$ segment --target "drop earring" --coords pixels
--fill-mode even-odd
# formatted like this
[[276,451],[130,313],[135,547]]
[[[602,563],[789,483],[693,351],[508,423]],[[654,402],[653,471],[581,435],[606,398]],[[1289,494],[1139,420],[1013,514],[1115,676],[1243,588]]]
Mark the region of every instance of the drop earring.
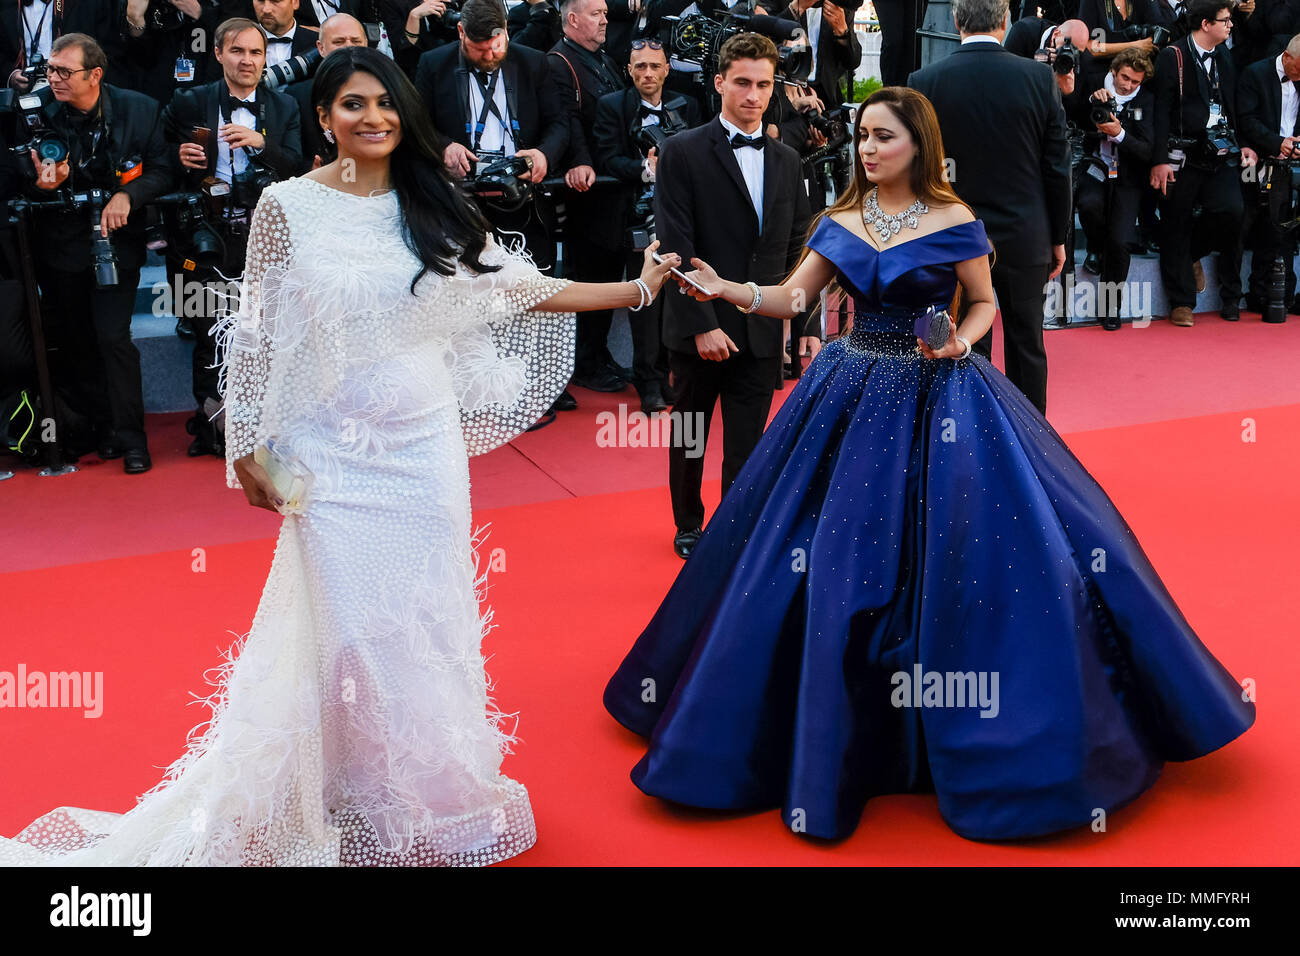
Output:
[[324,137],[328,142],[333,143],[335,142],[335,138],[333,132],[328,128],[324,128],[323,133]]

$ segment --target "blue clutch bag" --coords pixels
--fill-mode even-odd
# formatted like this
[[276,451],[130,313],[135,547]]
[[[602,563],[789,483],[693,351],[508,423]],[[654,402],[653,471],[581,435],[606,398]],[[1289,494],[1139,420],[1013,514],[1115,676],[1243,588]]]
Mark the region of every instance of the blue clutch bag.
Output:
[[946,344],[950,336],[950,317],[947,309],[937,309],[932,305],[916,319],[914,327],[915,335],[924,341],[932,350],[938,350]]

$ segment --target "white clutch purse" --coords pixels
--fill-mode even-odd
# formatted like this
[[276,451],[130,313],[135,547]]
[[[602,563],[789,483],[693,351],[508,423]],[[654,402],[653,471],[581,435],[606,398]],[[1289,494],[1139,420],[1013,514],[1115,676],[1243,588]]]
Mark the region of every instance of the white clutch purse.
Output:
[[284,504],[278,509],[282,515],[304,514],[314,478],[313,474],[300,459],[277,446],[274,439],[268,439],[266,443],[254,448],[254,461],[264,469]]

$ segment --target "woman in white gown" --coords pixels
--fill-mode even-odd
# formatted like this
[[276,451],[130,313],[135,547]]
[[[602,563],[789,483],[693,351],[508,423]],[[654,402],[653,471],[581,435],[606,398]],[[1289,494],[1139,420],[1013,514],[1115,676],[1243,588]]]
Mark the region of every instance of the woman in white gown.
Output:
[[575,310],[640,304],[657,292],[675,255],[627,283],[570,283],[541,276],[528,260],[494,245],[475,209],[453,188],[417,94],[390,60],[364,48],[348,48],[323,61],[312,91],[323,125],[339,146],[339,161],[265,190],[253,217],[240,310],[225,321],[227,477],[256,506],[284,504],[251,453],[268,439],[314,475],[306,506],[282,524],[269,577],[249,635],[232,650],[211,698],[212,718],[161,782],[124,815],[60,807],[0,844],[0,865],[485,865],[522,853],[537,839],[527,790],[499,771],[510,737],[490,695],[480,645],[491,615],[480,613],[470,507],[468,456],[491,449],[526,429],[557,398],[572,372]]

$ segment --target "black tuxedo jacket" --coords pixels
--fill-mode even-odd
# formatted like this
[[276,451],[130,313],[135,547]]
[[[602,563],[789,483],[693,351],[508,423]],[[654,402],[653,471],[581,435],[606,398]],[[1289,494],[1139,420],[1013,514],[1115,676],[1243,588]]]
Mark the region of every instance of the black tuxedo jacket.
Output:
[[[727,135],[718,118],[704,125],[669,138],[658,161],[655,200],[656,231],[663,250],[680,254],[685,263],[697,255],[731,281],[754,281],[761,285],[779,283],[794,264],[808,235],[809,207],[797,152],[769,137],[763,150],[764,183],[762,233],[744,180]],[[722,299],[701,303],[685,295],[669,293],[665,295],[663,339],[668,349],[698,355],[693,336],[720,327],[740,349],[759,357],[774,357],[783,349],[781,320],[743,313]],[[792,335],[801,336],[802,328],[792,328]]]
[[[516,149],[538,149],[546,156],[549,176],[557,175],[569,141],[569,116],[561,93],[556,89],[544,53],[511,43],[500,69],[512,118],[520,127],[515,135]],[[435,127],[445,139],[470,147],[473,141],[466,127],[478,118],[468,114],[470,74],[468,64],[462,61],[459,44],[449,44],[420,55],[414,84],[428,107]]]
[[[597,102],[602,96],[625,88],[631,83],[624,65],[617,64],[603,49],[593,52],[584,49],[563,37],[546,55],[556,89],[560,90],[571,117],[567,157],[563,164],[563,170],[582,165],[595,166],[590,140],[594,126]],[[599,60],[605,68],[602,74],[594,65]]]
[[911,74],[907,85],[928,97],[936,110],[947,157],[952,161],[952,187],[984,223],[999,260],[1027,266],[1051,262],[1052,246],[1065,243],[1072,206],[1070,158],[1066,132],[1066,118],[1052,71],[1047,65],[1019,57],[995,43],[978,42],[964,45],[945,58]]
[[[1210,83],[1193,49],[1190,37],[1184,37],[1162,50],[1157,58],[1154,84],[1155,102],[1154,139],[1151,162],[1153,166],[1168,162],[1168,137],[1180,135],[1194,137],[1204,130],[1210,115]],[[1236,129],[1236,72],[1228,51],[1221,43],[1212,53],[1220,79],[1222,108],[1230,126]],[[1178,55],[1180,49],[1182,58],[1182,93],[1180,106]]]
[[[843,99],[843,92],[840,81],[844,74],[854,72],[861,62],[862,48],[853,27],[853,14],[846,11],[847,36],[836,37],[824,17],[819,32],[816,51],[817,75],[811,85],[828,109],[834,109]],[[807,30],[806,10],[804,15],[797,14],[789,5],[776,16],[798,22]]]
[[[295,20],[301,25],[319,29],[321,21],[316,12],[311,0],[300,0],[298,8],[295,12]],[[336,12],[349,14],[361,20],[360,9],[361,5],[360,0],[328,0],[327,7],[335,9],[326,11],[326,18]]]
[[[595,167],[597,173],[611,175],[626,183],[636,185],[642,183],[643,158],[633,136],[640,127],[640,95],[634,87],[623,91],[607,94],[598,101],[594,125]],[[665,91],[661,100],[662,109],[673,116],[675,126],[696,127],[700,122],[698,104],[693,100],[684,96]]]
[[[1136,95],[1116,114],[1124,131],[1124,139],[1119,143],[1117,184],[1140,187],[1149,182],[1151,154],[1154,136],[1154,91],[1151,84],[1143,82]],[[1096,128],[1090,117],[1092,102],[1090,98],[1095,89],[1089,91],[1078,107],[1077,125],[1092,134],[1088,139],[1090,151],[1096,155],[1102,135],[1095,132]]]
[[1262,157],[1276,157],[1281,149],[1283,137],[1280,133],[1282,110],[1281,84],[1276,73],[1275,58],[1271,57],[1252,64],[1242,73],[1238,86],[1237,101],[1238,130],[1241,144],[1253,148]]
[[[178,90],[162,113],[163,135],[172,148],[170,152],[174,168],[184,174],[192,184],[216,173],[218,153],[217,131],[222,124],[220,116],[220,89],[225,82],[224,78],[193,89]],[[293,99],[282,93],[259,87],[257,93],[259,100],[266,103],[265,123],[258,130],[266,140],[266,146],[256,158],[257,163],[272,170],[279,179],[286,179],[298,174],[302,160],[299,107]],[[207,149],[208,164],[205,172],[187,169],[180,164],[178,146],[189,139],[192,129],[203,126],[212,130]]]
[[[121,87],[130,87],[132,72],[123,37],[123,23],[118,20],[119,3],[112,0],[65,0],[61,17],[52,3],[44,28],[47,36],[53,27],[53,38],[76,32],[87,34],[95,38],[105,53],[109,63],[102,82]],[[5,84],[10,72],[23,66],[26,60],[26,34],[23,22],[21,0],[0,0],[0,63],[4,63]]]

